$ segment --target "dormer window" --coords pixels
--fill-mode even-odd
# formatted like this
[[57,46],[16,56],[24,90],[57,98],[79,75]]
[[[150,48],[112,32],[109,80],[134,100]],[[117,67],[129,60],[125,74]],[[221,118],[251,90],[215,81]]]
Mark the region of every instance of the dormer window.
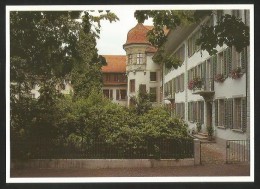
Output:
[[138,53],[137,56],[137,64],[143,64],[144,62],[144,54],[140,53]]

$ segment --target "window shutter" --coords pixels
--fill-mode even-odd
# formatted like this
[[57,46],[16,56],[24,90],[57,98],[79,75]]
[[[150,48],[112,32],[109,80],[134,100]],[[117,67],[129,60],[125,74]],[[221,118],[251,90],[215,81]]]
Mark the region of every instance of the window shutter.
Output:
[[230,74],[232,70],[232,48],[228,47],[227,50],[227,65],[228,63],[227,69],[228,67],[227,72],[228,70],[227,74]]
[[229,115],[228,118],[229,118],[228,121],[228,128],[231,128],[232,130],[233,126],[233,99],[228,99],[228,110],[227,114]]
[[190,102],[188,102],[188,121],[190,121]]
[[119,89],[117,89],[116,92],[116,100],[119,100]]
[[225,111],[224,116],[225,114],[224,121],[224,127],[227,128],[228,128],[228,123],[229,117],[228,110],[228,106],[227,99],[224,99],[224,113]]
[[111,88],[110,93],[110,98],[112,101],[113,97],[113,90]]
[[214,57],[216,56],[213,56],[210,61],[210,74],[208,79],[211,78],[215,77],[214,76],[214,69],[215,71],[214,65],[217,65],[214,63],[215,59]]
[[215,100],[214,104],[215,106],[215,126],[218,126],[218,100]]
[[224,50],[223,53],[223,60],[224,64],[223,67],[224,65],[224,70],[223,74],[226,79],[228,76],[228,67],[227,54],[227,50]]
[[212,58],[211,64],[212,62],[213,66],[212,64],[213,68],[213,74],[210,75],[214,77],[217,73],[217,55],[214,55]]
[[202,101],[201,104],[201,124],[204,124],[204,101]]
[[204,61],[203,65],[201,66],[203,66],[202,70],[203,70],[202,76],[204,79],[205,81],[206,77],[206,61]]
[[246,72],[245,71],[247,60],[247,48],[244,48],[240,54],[241,58],[241,66],[242,72]]
[[196,122],[196,111],[197,113],[196,108],[196,102],[193,102],[193,122]]
[[244,98],[243,97],[241,101],[242,105],[241,103],[242,112],[241,110],[242,114],[242,130],[245,132],[247,128],[247,110],[246,97],[245,97]]

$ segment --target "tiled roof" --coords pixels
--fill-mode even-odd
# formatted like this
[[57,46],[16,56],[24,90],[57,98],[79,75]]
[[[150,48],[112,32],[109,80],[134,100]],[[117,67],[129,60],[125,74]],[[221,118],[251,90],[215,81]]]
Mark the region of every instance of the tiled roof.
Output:
[[148,43],[149,45],[149,42],[146,36],[148,31],[149,31],[148,26],[144,26],[142,23],[138,23],[135,27],[130,30],[127,35],[127,40],[125,44],[126,46],[126,44],[137,43]]
[[126,71],[126,56],[124,55],[103,55],[101,56],[105,57],[106,61],[107,61],[107,65],[102,67],[102,72],[109,73],[125,73]]
[[[148,31],[153,29],[153,26],[151,26],[143,25],[142,23],[138,23],[137,25],[128,32],[127,37],[126,43],[123,45],[125,45],[133,43],[145,43],[150,44],[149,40],[148,42],[147,33]],[[169,30],[168,29],[164,29],[165,34],[167,34]]]

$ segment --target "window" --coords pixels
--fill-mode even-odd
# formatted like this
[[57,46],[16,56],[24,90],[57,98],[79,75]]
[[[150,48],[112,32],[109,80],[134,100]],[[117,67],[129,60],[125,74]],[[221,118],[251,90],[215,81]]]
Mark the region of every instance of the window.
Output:
[[174,90],[176,93],[181,92],[185,91],[184,90],[184,74],[182,74],[180,75],[175,78],[174,77],[173,86]]
[[139,92],[143,94],[146,93],[146,85],[144,84],[140,84],[139,87]]
[[217,74],[224,74],[224,57],[223,52],[222,52],[218,54],[217,63]]
[[191,56],[200,49],[200,46],[196,45],[196,42],[197,40],[200,36],[200,30],[196,32],[188,39],[188,54],[189,58]]
[[110,81],[110,74],[106,74],[106,81]]
[[135,92],[135,79],[131,79],[130,82],[130,92]]
[[215,125],[218,126],[224,126],[225,128],[236,129],[240,130],[245,131],[247,126],[247,115],[246,98],[236,98],[234,99],[222,99],[216,100],[214,101],[215,107]]
[[133,62],[133,58],[132,54],[128,54],[128,64],[132,64]]
[[150,81],[157,81],[157,76],[156,72],[150,72]]
[[232,50],[232,70],[238,68],[238,67],[242,68],[242,71],[245,71],[246,63],[247,65],[247,48],[244,48],[240,53],[236,51],[235,47],[233,47]]
[[137,56],[137,64],[143,64],[144,62],[144,58],[143,60],[144,57],[142,53],[138,53]]
[[150,90],[150,101],[153,102],[157,102],[157,88],[155,87],[151,87]]
[[204,102],[202,101],[197,101],[195,102],[188,102],[188,121],[193,122],[200,122],[202,125],[204,122]]
[[173,56],[177,58],[182,62],[180,63],[183,63],[185,56],[185,45],[182,45],[174,54]]
[[241,117],[242,119],[241,112],[242,112],[241,109],[241,98],[236,98],[238,99],[234,99],[234,110],[233,117],[234,115],[233,120],[233,128],[236,129],[241,129],[241,123],[242,121]]
[[126,96],[127,96],[126,90],[122,89],[120,91],[120,96],[121,100],[126,100]]
[[185,103],[175,103],[175,113],[176,117],[178,117],[184,119],[185,113]]
[[119,82],[119,79],[118,74],[114,74],[114,82]]
[[126,90],[124,89],[117,89],[116,92],[116,100],[125,100],[126,98]]
[[217,99],[217,101],[216,99],[214,103],[215,109],[215,125],[218,126],[224,126],[225,124],[225,104],[224,99]]
[[233,129],[246,130],[246,120],[247,116],[246,114],[247,110],[246,103],[246,98],[235,98],[233,102]]
[[110,89],[103,89],[103,95],[107,98],[112,100],[113,98],[113,90],[112,89],[108,90]]

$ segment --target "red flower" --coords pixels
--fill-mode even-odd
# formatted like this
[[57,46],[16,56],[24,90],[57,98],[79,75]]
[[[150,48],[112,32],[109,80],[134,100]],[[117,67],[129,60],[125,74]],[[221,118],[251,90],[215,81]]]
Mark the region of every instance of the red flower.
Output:
[[224,78],[223,74],[217,74],[214,79],[216,82],[220,82],[220,83],[224,82],[225,78]]
[[237,79],[241,77],[242,76],[241,72],[241,68],[239,67],[235,68],[237,69],[232,70],[230,76],[231,74],[232,79]]

